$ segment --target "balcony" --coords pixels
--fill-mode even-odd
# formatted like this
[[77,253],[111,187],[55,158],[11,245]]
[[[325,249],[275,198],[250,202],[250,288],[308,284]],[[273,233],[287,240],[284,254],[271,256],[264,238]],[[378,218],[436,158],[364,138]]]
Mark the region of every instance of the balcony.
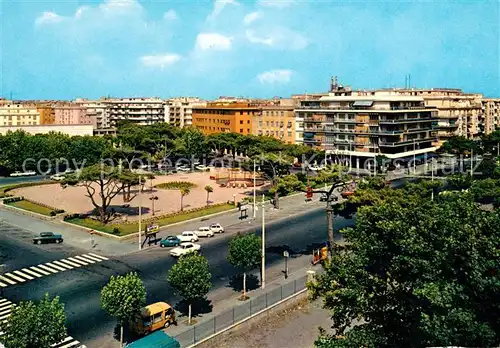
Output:
[[424,138],[408,140],[404,140],[395,142],[386,141],[384,140],[380,140],[379,145],[379,146],[384,147],[392,147],[408,145],[415,143],[415,144],[419,144],[423,142],[436,141],[437,141],[437,137],[428,137]]
[[402,124],[406,123],[423,122],[432,122],[436,120],[433,118],[408,118],[406,119],[381,119],[379,120],[379,124]]

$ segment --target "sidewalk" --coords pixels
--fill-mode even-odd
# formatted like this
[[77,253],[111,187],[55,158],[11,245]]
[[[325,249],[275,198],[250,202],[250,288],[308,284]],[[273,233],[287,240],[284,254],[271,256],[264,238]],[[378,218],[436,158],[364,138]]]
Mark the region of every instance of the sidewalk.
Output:
[[[46,231],[51,231],[63,234],[66,245],[108,256],[119,256],[138,251],[138,240],[134,239],[121,241],[96,235],[91,236],[83,230],[55,220],[41,220],[28,215],[24,215],[5,209],[0,209],[0,216],[5,222],[31,231],[35,234]],[[261,226],[261,203],[257,201],[256,219],[253,219],[253,205],[249,203],[247,212],[248,218],[240,221],[240,212],[228,212],[212,217],[199,218],[179,224],[163,227],[157,235],[162,238],[168,235],[177,235],[186,230],[196,230],[202,226],[207,226],[213,223],[219,223],[225,227],[226,235]],[[313,201],[305,202],[305,194],[300,193],[295,195],[280,198],[280,210],[273,209],[269,202],[265,202],[265,218],[266,224],[285,218],[326,206],[324,202],[319,202],[319,197],[315,197]],[[92,237],[94,241],[94,246],[92,246]]]

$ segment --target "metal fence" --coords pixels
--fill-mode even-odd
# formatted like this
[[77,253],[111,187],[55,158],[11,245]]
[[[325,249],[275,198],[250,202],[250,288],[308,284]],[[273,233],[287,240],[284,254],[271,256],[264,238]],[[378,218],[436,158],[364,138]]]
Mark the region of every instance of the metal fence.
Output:
[[240,305],[219,314],[190,328],[186,331],[175,336],[182,347],[187,347],[224,329],[256,313],[267,308],[292,295],[306,288],[307,276],[303,276],[271,290],[259,296],[244,302]]

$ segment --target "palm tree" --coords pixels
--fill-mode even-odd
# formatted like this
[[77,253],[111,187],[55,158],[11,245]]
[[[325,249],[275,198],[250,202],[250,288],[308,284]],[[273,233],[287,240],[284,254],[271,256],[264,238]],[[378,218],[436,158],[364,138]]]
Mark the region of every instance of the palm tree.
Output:
[[207,197],[206,201],[207,203],[207,207],[209,204],[209,197],[210,193],[214,192],[213,191],[213,187],[210,185],[206,185],[205,188],[204,188],[207,193]]
[[180,211],[183,211],[183,200],[184,196],[186,196],[190,193],[190,189],[188,188],[182,188],[180,189],[181,197],[181,206]]

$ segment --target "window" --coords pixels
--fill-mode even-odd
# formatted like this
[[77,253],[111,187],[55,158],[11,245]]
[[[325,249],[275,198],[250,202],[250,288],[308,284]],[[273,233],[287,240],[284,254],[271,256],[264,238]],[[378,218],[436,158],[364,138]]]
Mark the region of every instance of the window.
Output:
[[162,313],[160,312],[161,313],[154,314],[152,317],[152,322],[155,323],[160,322],[162,319]]
[[243,129],[240,129],[240,133],[243,133]]
[[250,129],[247,128],[247,133],[250,133]]
[[247,124],[250,124],[250,120],[247,120]]
[[243,124],[243,120],[240,120],[240,124]]

